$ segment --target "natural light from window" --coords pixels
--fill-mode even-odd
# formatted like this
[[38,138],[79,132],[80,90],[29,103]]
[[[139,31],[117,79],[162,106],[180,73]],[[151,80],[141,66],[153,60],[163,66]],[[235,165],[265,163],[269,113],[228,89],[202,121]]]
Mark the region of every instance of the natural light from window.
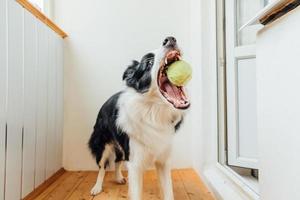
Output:
[[44,12],[44,0],[29,0],[34,6],[42,12]]

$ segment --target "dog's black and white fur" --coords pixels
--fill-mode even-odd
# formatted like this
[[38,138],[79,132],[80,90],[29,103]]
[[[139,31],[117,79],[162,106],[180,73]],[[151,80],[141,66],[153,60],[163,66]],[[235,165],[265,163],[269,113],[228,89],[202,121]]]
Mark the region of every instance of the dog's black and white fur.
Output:
[[[184,110],[189,107],[189,103],[182,88],[172,86],[177,93],[169,96],[170,90],[164,89],[163,82],[165,75],[161,75],[167,67],[169,62],[180,59],[180,51],[177,46],[175,37],[168,37],[163,41],[163,45],[157,50],[147,54],[142,58],[140,62],[134,61],[126,70],[123,75],[123,79],[127,85],[126,89],[112,96],[102,107],[99,113],[93,132],[89,141],[89,146],[94,156],[99,167],[99,172],[96,184],[91,191],[92,196],[102,192],[103,179],[105,174],[105,168],[111,155],[115,154],[115,173],[116,183],[124,184],[126,181],[121,172],[123,161],[127,161],[129,186],[129,195],[132,200],[142,200],[142,183],[144,170],[154,163],[158,172],[163,192],[163,196],[165,200],[173,200],[173,194],[169,162],[173,139],[175,131],[179,128],[184,116]],[[183,97],[179,96],[179,91],[183,93]]]

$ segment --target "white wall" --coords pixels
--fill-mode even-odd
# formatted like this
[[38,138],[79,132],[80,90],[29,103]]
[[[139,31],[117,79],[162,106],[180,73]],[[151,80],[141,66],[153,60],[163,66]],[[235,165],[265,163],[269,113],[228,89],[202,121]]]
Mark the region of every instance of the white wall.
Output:
[[[106,99],[123,87],[121,79],[123,71],[132,59],[138,59],[148,51],[157,48],[166,36],[173,35],[177,38],[187,57],[190,58],[190,1],[174,0],[155,0],[151,1],[141,0],[113,1],[109,0],[97,1],[88,0],[84,1],[76,0],[55,0],[54,5],[54,21],[66,31],[69,36],[65,41],[65,105],[64,110],[65,114],[64,125],[64,167],[69,170],[83,170],[96,169],[95,161],[91,157],[87,147],[87,143],[100,108]],[[193,162],[190,153],[190,138],[192,134],[190,118],[187,118],[186,123],[176,137],[174,167],[191,167]],[[194,99],[194,105],[199,104],[198,99]]]
[[191,51],[191,61],[194,68],[194,74],[192,82],[192,96],[194,104],[190,117],[192,121],[192,138],[193,144],[192,148],[193,156],[193,166],[201,176],[205,167],[209,164],[216,161],[217,147],[217,90],[216,45],[216,28],[215,5],[215,1],[200,0],[191,0]]
[[298,8],[265,28],[258,34],[257,49],[258,108],[258,128],[259,142],[260,164],[260,183],[261,199],[266,200],[275,200],[300,199],[300,192],[299,188],[300,182],[300,159],[299,155],[300,149],[300,96],[299,92],[300,78],[299,58],[300,44],[299,36],[300,32],[299,20],[300,16],[300,8]]

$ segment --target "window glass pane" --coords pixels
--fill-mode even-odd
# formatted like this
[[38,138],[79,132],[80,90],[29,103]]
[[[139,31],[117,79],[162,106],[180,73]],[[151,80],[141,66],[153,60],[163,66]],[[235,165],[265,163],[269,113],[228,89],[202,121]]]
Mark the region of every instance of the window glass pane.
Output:
[[44,11],[44,4],[43,0],[29,0],[36,8],[42,12]]
[[241,45],[246,45],[255,43],[256,36],[256,32],[260,29],[261,25],[254,25],[245,27],[243,30],[239,31],[240,27],[244,25],[246,23],[252,18],[264,7],[265,3],[266,0],[236,0],[236,5],[237,13],[236,11],[237,35],[237,42],[238,46]]

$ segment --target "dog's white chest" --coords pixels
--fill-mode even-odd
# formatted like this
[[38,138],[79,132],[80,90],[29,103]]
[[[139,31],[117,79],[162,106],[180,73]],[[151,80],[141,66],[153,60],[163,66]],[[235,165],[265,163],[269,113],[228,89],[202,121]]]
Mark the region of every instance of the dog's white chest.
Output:
[[182,117],[182,113],[173,109],[168,106],[150,103],[145,102],[139,99],[139,96],[134,95],[125,93],[120,99],[119,106],[119,113],[117,123],[129,136],[131,140],[135,140],[138,142],[154,154],[158,154],[163,151],[171,145],[175,131],[175,125],[180,121]]

